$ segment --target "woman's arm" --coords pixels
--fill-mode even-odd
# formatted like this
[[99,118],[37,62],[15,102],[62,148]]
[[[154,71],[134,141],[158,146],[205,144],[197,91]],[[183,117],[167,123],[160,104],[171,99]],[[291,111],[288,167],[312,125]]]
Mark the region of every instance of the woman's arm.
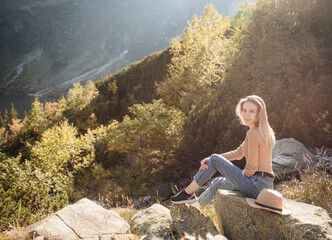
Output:
[[[220,154],[220,156],[224,157],[228,160],[230,161],[234,160],[238,160],[242,159],[244,155],[243,150],[244,141],[237,149],[226,153]],[[201,166],[200,165],[200,170],[204,170],[208,169],[208,166],[206,164],[209,158],[205,158],[200,162]]]
[[257,131],[248,131],[247,135],[248,147],[248,153],[246,157],[246,162],[247,162],[245,167],[244,172],[248,177],[251,177],[253,175],[254,175],[258,168],[258,163],[259,155],[258,150],[259,146],[258,133]]
[[220,155],[230,161],[237,160],[239,160],[243,158],[244,157],[243,148],[244,142],[235,150],[231,151],[221,154]]

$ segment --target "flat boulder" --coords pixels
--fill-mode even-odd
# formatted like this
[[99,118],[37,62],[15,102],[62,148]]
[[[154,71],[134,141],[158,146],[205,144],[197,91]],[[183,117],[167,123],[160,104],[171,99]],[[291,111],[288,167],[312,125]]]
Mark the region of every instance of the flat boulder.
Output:
[[171,217],[169,209],[159,204],[153,204],[151,207],[138,211],[132,218],[130,223],[132,232],[137,235],[141,236],[141,239],[171,239]]
[[292,214],[285,216],[274,213],[264,210],[252,208],[247,204],[245,196],[239,192],[223,190],[219,190],[216,196],[215,207],[218,221],[219,229],[223,229],[224,234],[227,238],[232,239],[292,239],[296,240],[313,239],[332,239],[332,221],[325,210],[320,207],[283,198],[283,205],[285,209],[291,210]]
[[74,204],[69,205],[46,218],[28,227],[27,230],[35,235],[40,235],[50,239],[95,239],[112,239],[130,239],[130,236],[125,234],[130,228],[129,224],[114,211],[105,209],[99,205],[88,199],[84,198]]
[[303,171],[307,170],[309,166],[314,166],[318,160],[303,144],[292,138],[286,138],[277,140],[275,145],[272,151],[272,164],[273,170],[279,179],[283,179],[290,176],[297,175],[299,171]]

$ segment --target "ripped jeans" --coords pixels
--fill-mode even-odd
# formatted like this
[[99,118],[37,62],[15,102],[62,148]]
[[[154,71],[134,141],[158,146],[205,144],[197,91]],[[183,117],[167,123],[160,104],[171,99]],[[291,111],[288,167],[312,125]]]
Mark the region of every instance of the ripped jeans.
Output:
[[221,189],[228,190],[237,190],[242,192],[248,197],[252,198],[256,198],[263,188],[273,189],[273,179],[266,175],[263,177],[257,173],[250,177],[246,176],[241,169],[236,166],[225,158],[217,154],[213,154],[205,164],[208,165],[208,169],[204,170],[200,170],[194,177],[194,179],[199,186],[201,186],[207,182],[217,171],[221,173],[222,177],[215,178],[210,184],[210,186],[200,195],[198,199],[198,203],[203,207],[213,200],[216,194],[217,190]]

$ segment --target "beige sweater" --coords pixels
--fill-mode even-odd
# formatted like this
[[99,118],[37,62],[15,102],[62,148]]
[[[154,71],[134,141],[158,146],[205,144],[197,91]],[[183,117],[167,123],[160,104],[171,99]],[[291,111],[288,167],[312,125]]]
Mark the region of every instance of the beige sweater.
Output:
[[267,172],[273,174],[272,167],[272,149],[267,146],[262,135],[259,132],[257,128],[252,128],[247,131],[245,140],[236,150],[221,154],[224,157],[230,161],[235,160],[241,160],[245,155],[246,159],[246,165],[244,171],[243,169],[244,174],[250,177],[255,174],[256,171],[260,171]]

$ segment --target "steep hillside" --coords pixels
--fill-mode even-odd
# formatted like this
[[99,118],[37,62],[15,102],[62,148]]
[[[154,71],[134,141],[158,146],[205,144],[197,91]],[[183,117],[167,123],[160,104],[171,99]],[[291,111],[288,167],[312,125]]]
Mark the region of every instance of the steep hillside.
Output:
[[104,124],[113,119],[121,120],[124,115],[128,113],[128,107],[136,103],[151,103],[152,99],[156,99],[158,98],[155,86],[156,83],[163,81],[167,73],[168,65],[170,62],[171,56],[168,49],[164,50],[164,51],[151,54],[140,61],[133,63],[116,73],[96,82],[96,86],[99,91],[99,94],[92,104],[99,123]]

